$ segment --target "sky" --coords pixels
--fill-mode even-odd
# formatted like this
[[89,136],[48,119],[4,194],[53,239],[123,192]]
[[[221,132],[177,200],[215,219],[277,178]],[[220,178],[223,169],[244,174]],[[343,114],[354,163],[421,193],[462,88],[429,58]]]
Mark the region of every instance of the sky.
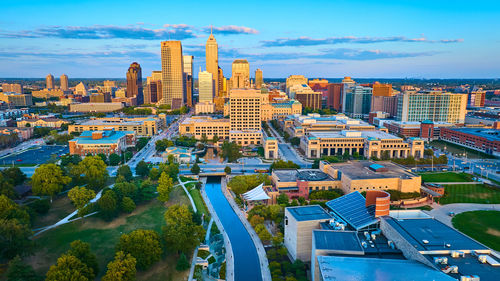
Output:
[[194,55],[195,77],[200,67],[205,68],[205,45],[211,26],[219,46],[219,63],[226,77],[230,77],[231,63],[234,59],[248,59],[252,74],[258,68],[263,70],[264,78],[283,78],[293,74],[301,74],[311,78],[321,77],[336,78],[347,76],[363,78],[500,78],[500,1],[494,0],[463,1],[459,0],[409,0],[385,1],[381,0],[277,1],[254,1],[110,0],[1,0],[2,16],[0,20],[0,78],[28,78],[45,77],[49,72],[57,77],[64,73],[71,78],[124,78],[129,64],[135,61],[141,65],[143,78],[150,75],[152,70],[161,70],[160,41],[181,39],[184,55]]

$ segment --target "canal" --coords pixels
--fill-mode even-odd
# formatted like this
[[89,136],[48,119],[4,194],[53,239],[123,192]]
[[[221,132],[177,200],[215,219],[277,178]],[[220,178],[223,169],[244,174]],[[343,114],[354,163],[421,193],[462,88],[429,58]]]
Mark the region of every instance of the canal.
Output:
[[255,246],[249,234],[228,202],[221,190],[221,181],[220,177],[208,177],[205,187],[206,193],[226,232],[229,238],[233,252],[234,260],[234,280],[241,281],[247,280],[256,281],[262,280],[260,265],[259,260]]

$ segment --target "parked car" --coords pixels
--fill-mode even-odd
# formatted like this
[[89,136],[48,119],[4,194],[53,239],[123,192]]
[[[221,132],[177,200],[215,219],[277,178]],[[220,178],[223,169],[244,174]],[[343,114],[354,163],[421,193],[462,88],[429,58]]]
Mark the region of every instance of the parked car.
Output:
[[447,214],[451,217],[454,217],[455,215],[455,213],[454,212],[450,212]]

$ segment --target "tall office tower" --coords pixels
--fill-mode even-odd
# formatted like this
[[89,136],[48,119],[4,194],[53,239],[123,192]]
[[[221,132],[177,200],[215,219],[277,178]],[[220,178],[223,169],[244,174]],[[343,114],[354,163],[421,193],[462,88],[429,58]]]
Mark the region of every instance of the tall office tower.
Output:
[[485,101],[485,94],[486,92],[482,90],[478,90],[476,91],[472,91],[472,92],[468,94],[468,99],[467,106],[470,107],[484,107]]
[[305,76],[301,75],[290,75],[286,80],[286,92],[288,93],[289,88],[295,85],[300,84],[308,84],[308,80]]
[[49,74],[46,77],[46,88],[50,90],[50,89],[54,89],[54,79],[53,75]]
[[211,33],[206,43],[206,70],[212,74],[213,83],[213,87],[215,95],[218,95],[219,91],[218,89],[219,87],[219,79],[218,68],[219,70],[218,61],[218,45],[211,31]]
[[193,100],[192,98],[194,90],[193,71],[193,62],[194,56],[188,55],[184,55],[183,58],[184,80],[185,86],[186,100],[186,104],[191,107],[193,106]]
[[223,75],[223,71],[222,68],[218,67],[218,92],[215,93],[216,96],[223,97],[227,95],[227,92],[225,92],[224,87],[224,82],[223,80],[225,79]]
[[161,71],[153,71],[151,76],[147,78],[146,89],[145,87],[144,94],[144,103],[147,104],[154,104],[158,102],[161,98]]
[[199,93],[199,102],[213,102],[213,96],[214,98],[213,91],[213,80],[212,73],[211,73],[207,71],[201,71],[201,67],[198,75]]
[[232,66],[231,88],[232,89],[241,89],[248,88],[250,87],[249,64],[247,60],[242,59],[238,59],[233,61]]
[[60,77],[60,89],[64,91],[68,91],[69,88],[68,83],[68,76],[66,74],[62,74]]
[[356,82],[350,77],[346,76],[342,81],[343,86],[342,95],[342,100],[341,104],[342,108],[342,112],[345,112],[346,100],[346,93],[349,88],[354,87],[356,86]]
[[335,110],[339,113],[342,109],[342,102],[343,84],[341,83],[329,83],[327,86],[327,107]]
[[352,86],[354,87],[349,87],[345,90],[344,94],[344,98],[345,104],[343,104],[344,108],[344,113],[349,116],[355,118],[360,118],[364,116],[369,114],[371,108],[372,88],[368,87],[358,86]]
[[116,88],[116,82],[114,81],[106,80],[103,82],[104,88],[104,92],[110,93],[113,94],[114,92],[114,88]]
[[138,105],[143,104],[143,100],[144,100],[143,96],[142,73],[141,67],[140,67],[139,63],[135,62],[133,62],[128,69],[126,76],[127,80],[127,92],[126,94],[128,98],[132,97],[136,97],[137,103]]
[[20,84],[13,84],[3,83],[2,86],[2,91],[5,93],[11,92],[14,93],[23,94],[23,86]]
[[445,93],[438,91],[429,91],[427,92],[406,92],[398,95],[396,120],[401,121],[416,121],[420,122],[428,120],[434,122],[446,122],[456,124],[463,124],[465,120],[467,101],[467,94]]
[[180,41],[163,41],[161,44],[162,77],[162,97],[159,103],[164,104],[171,105],[172,109],[179,108],[185,103],[184,84],[183,58],[182,53],[182,46]]
[[375,112],[380,111],[385,112],[390,114],[390,116],[395,116],[397,112],[397,98],[395,95],[391,84],[382,84],[378,82],[373,83],[373,92],[371,104],[371,112]]
[[235,89],[230,90],[229,99],[230,132],[230,140],[244,146],[251,144],[260,144],[262,139],[261,114],[262,99],[263,97],[260,90],[250,89]]
[[263,73],[261,69],[256,69],[255,74],[255,88],[257,89],[261,89],[263,82]]

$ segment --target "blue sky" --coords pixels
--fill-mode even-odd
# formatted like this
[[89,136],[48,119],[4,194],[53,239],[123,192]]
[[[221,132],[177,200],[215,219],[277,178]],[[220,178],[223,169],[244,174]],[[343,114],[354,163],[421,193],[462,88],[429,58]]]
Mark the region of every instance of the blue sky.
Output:
[[436,0],[362,1],[352,0],[346,1],[191,1],[65,0],[24,1],[3,0],[0,22],[0,77],[43,77],[50,72],[57,77],[64,72],[70,77],[92,78],[96,77],[123,78],[130,63],[136,61],[142,65],[143,77],[160,68],[160,42],[169,39],[182,41],[184,54],[195,55],[195,73],[204,63],[204,45],[212,24],[219,47],[219,62],[226,76],[230,76],[232,59],[249,59],[251,71],[261,67],[265,77],[279,78],[294,74],[302,74],[309,77],[416,78],[500,78],[500,3],[496,1],[448,1]]

